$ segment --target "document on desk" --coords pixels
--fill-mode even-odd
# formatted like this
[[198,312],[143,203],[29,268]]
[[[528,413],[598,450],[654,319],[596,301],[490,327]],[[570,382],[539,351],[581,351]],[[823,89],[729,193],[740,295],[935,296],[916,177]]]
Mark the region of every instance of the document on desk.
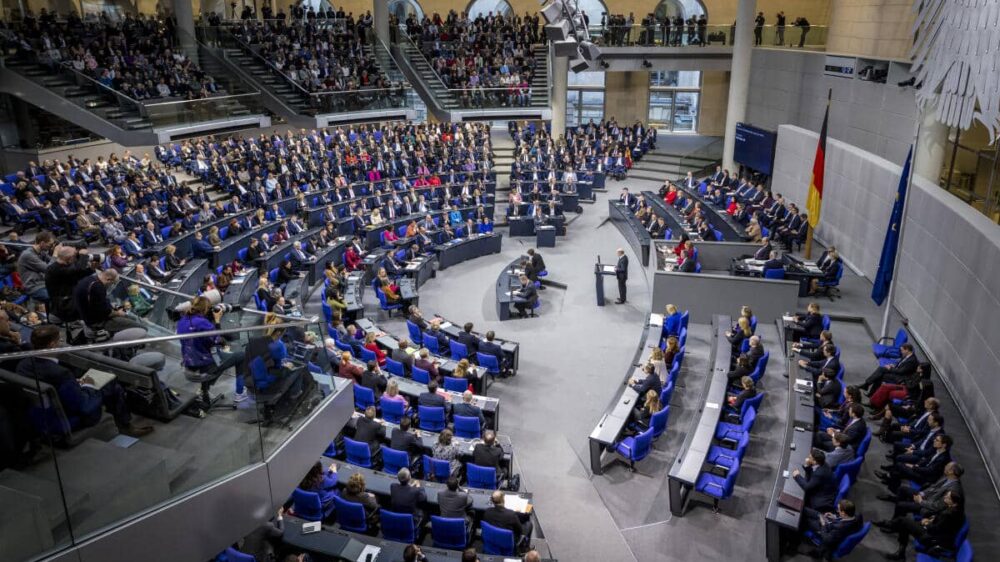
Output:
[[615,266],[613,265],[602,265],[601,271],[605,273],[615,273]]
[[649,325],[656,327],[662,327],[663,323],[663,315],[656,313],[651,313],[650,316]]
[[749,266],[760,266],[764,265],[765,261],[765,260],[748,259],[744,262]]
[[440,326],[441,329],[446,329],[452,326],[452,323],[448,321],[444,321]]
[[794,317],[792,316],[785,315],[781,317],[784,322],[792,322],[794,321]]
[[380,547],[372,545],[366,545],[357,558],[357,562],[374,562],[378,559],[381,549]]
[[719,409],[720,405],[718,403],[710,402],[706,402],[705,407],[707,409]]
[[811,392],[813,387],[813,383],[811,380],[801,379],[797,378],[795,384],[795,391],[802,393],[806,393]]
[[530,504],[528,498],[523,498],[516,494],[505,494],[504,505],[508,508],[519,513],[528,513],[530,510]]

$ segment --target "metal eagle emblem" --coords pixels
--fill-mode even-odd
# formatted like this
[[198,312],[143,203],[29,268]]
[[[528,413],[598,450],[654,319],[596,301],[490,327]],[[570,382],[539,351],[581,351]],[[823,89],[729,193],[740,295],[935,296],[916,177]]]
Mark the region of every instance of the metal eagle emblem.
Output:
[[916,91],[916,100],[921,109],[934,108],[937,120],[944,124],[968,130],[975,119],[987,128],[993,143],[1000,132],[1000,0],[916,0],[913,8],[917,14],[913,27],[914,42],[910,52],[912,63],[911,72],[923,86]]

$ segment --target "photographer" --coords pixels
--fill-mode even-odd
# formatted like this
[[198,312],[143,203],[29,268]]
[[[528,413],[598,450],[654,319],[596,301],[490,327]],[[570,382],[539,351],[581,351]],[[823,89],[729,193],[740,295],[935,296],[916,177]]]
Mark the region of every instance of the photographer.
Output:
[[[216,375],[201,383],[201,399],[205,409],[211,406],[210,388],[227,369],[242,364],[244,359],[243,350],[230,350],[228,344],[219,338],[206,336],[181,340],[182,354],[182,363],[186,369],[208,374]],[[213,308],[208,298],[200,296],[192,300],[189,309],[177,324],[177,334],[185,334],[218,330],[224,313],[224,305],[217,305]],[[236,372],[236,392],[233,402],[240,402],[247,399],[242,376]]]

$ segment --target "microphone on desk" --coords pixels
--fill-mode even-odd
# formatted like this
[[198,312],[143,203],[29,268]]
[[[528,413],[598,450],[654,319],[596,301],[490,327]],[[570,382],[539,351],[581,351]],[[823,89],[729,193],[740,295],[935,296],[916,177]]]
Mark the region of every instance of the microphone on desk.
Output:
[[600,265],[601,263],[601,258],[599,253],[597,256],[597,264]]

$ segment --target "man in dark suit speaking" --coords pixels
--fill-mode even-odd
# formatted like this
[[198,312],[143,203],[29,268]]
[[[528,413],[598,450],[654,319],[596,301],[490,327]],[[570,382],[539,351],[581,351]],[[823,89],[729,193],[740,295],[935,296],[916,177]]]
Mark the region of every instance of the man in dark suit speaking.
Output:
[[618,283],[619,299],[615,301],[618,304],[622,304],[626,302],[626,284],[628,277],[628,258],[621,247],[617,251],[618,258],[615,267],[615,273]]

